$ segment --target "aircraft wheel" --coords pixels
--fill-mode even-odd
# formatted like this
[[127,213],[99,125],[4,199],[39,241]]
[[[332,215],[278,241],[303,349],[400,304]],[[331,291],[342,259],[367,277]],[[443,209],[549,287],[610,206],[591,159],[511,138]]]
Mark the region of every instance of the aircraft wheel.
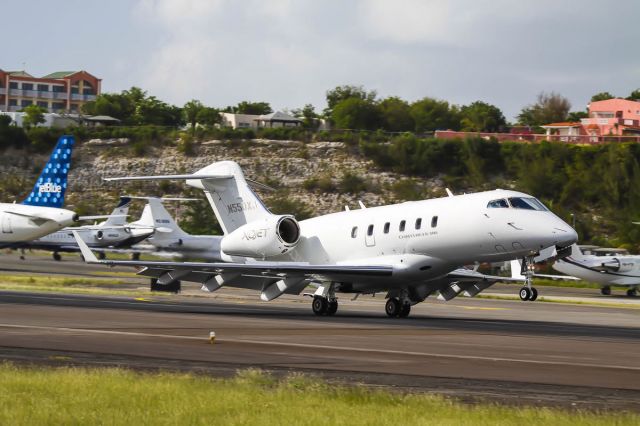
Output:
[[106,254],[103,252],[98,252],[97,257],[98,259],[103,260],[106,258]]
[[411,307],[410,303],[404,303],[401,308],[400,312],[398,316],[402,318],[406,318],[410,313],[411,309]]
[[131,260],[137,261],[140,260],[140,253],[132,253],[131,256]]
[[611,295],[611,288],[607,286],[603,287],[602,287],[600,291],[602,295],[609,296],[607,295]]
[[534,287],[532,287],[531,290],[531,294],[528,300],[530,301],[534,301],[536,300],[538,296],[538,292],[536,288]]
[[529,289],[528,287],[522,287],[520,291],[519,292],[519,296],[522,301],[528,301],[530,298],[532,293]]
[[637,295],[637,291],[636,288],[631,288],[633,289],[628,289],[626,293],[628,297],[635,297]]
[[333,315],[337,312],[338,308],[338,301],[334,299],[334,300],[328,302],[328,305],[326,313],[328,315]]
[[402,309],[402,305],[399,299],[394,297],[388,299],[385,305],[385,310],[386,314],[390,317],[398,317],[400,314]]
[[54,252],[52,255],[53,259],[56,261],[61,261],[61,256],[58,252]]
[[[313,299],[312,306],[313,313],[319,316],[321,315],[325,315],[327,313],[328,307],[328,302],[326,298],[319,296],[315,296]],[[336,308],[337,310],[337,306],[336,304]]]

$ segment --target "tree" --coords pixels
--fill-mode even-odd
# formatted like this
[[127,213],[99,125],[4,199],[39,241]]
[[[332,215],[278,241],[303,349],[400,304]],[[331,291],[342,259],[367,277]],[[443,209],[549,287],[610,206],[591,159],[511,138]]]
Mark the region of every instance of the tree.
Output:
[[187,123],[191,126],[192,130],[196,130],[195,129],[197,122],[197,116],[205,106],[199,101],[194,99],[189,101],[184,105],[182,109],[184,117]]
[[377,96],[377,92],[373,91],[367,92],[363,86],[347,85],[342,85],[326,92],[326,97],[328,108],[332,109],[341,101],[351,98],[356,98],[373,102]]
[[567,119],[571,105],[568,99],[555,92],[548,93],[542,92],[537,96],[537,102],[522,109],[517,118],[520,124],[534,126],[538,126],[555,122],[561,122]]
[[23,127],[27,129],[31,128],[32,126],[36,126],[45,122],[44,112],[46,112],[46,109],[32,104],[22,109],[25,114],[23,120]]
[[294,110],[292,112],[295,117],[302,119],[302,127],[309,129],[314,129],[318,127],[318,121],[319,117],[315,110],[314,106],[311,104],[306,104],[303,108]]
[[596,94],[591,97],[591,102],[601,101],[603,100],[614,99],[615,97],[608,92],[601,92]]
[[219,110],[215,108],[209,107],[203,107],[197,114],[196,121],[201,124],[208,126],[212,126],[216,124],[221,122],[221,118]]
[[227,112],[234,112],[240,114],[263,115],[269,114],[273,112],[273,111],[269,103],[265,102],[256,102],[242,101],[234,108],[232,110]]
[[640,101],[640,88],[635,90],[625,99],[630,100]]
[[506,126],[506,120],[501,110],[496,106],[480,101],[476,101],[469,105],[463,106],[460,111],[461,119],[461,126],[463,131],[490,132],[496,132]]
[[374,130],[381,127],[380,113],[376,104],[372,101],[353,97],[340,101],[332,110],[331,118],[336,127],[342,129],[351,129]]
[[577,122],[584,118],[588,118],[588,113],[585,111],[573,111],[568,114],[567,119],[568,121],[573,122]]
[[383,128],[388,131],[395,132],[401,132],[412,131],[415,127],[415,123],[411,115],[411,109],[408,102],[398,97],[387,97],[379,103],[379,108],[382,120]]
[[415,132],[434,131],[440,129],[447,129],[458,130],[460,127],[460,113],[458,108],[452,104],[451,107],[447,101],[426,97],[411,104],[411,115],[415,122]]

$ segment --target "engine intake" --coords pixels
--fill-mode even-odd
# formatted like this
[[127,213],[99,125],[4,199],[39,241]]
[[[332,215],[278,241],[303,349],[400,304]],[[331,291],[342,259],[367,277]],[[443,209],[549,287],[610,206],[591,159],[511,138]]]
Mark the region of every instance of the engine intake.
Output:
[[300,237],[300,228],[298,223],[292,215],[271,215],[269,217],[246,224],[237,229],[224,237],[221,242],[221,249],[224,254],[232,256],[239,256],[257,258],[263,258],[275,256],[286,253],[295,247],[299,241]]
[[606,261],[607,262],[602,262],[601,267],[605,270],[615,272],[630,272],[635,266],[633,261],[616,258],[611,259]]

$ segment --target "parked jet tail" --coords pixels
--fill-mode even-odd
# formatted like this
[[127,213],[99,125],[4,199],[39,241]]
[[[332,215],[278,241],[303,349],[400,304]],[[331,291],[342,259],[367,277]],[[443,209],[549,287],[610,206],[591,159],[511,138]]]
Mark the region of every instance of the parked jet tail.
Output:
[[155,227],[158,232],[153,236],[154,241],[158,241],[167,238],[175,239],[190,235],[182,230],[169,213],[164,206],[161,199],[156,197],[130,197],[137,199],[143,199],[147,201],[140,219],[132,224],[138,225]]
[[107,218],[101,225],[106,227],[115,226],[122,226],[126,225],[128,212],[131,202],[131,197],[121,196],[118,204]]
[[60,137],[47,163],[41,173],[30,194],[22,203],[26,205],[51,207],[60,208],[64,205],[64,197],[67,187],[67,176],[70,168],[72,151],[75,143],[74,136],[66,135]]
[[220,161],[205,167],[190,175],[174,175],[104,178],[107,181],[168,180],[185,180],[188,185],[198,188],[203,189],[225,234],[227,234],[248,223],[271,216],[271,213],[252,189],[250,185],[264,189],[273,190],[269,187],[246,179],[239,165],[232,161]]

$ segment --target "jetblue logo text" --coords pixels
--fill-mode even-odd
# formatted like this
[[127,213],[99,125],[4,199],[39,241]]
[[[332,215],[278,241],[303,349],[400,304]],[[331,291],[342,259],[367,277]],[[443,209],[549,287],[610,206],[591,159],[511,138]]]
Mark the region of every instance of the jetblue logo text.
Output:
[[61,193],[62,189],[62,186],[53,184],[54,183],[48,182],[47,183],[39,185],[39,192],[40,194],[45,193]]
[[229,204],[227,206],[228,210],[228,214],[237,213],[244,211],[248,211],[257,209],[257,202],[253,201],[246,201],[248,202],[244,202]]
[[267,229],[265,228],[263,229],[259,229],[255,230],[245,231],[242,238],[245,240],[254,240],[259,238],[263,238],[267,236]]

